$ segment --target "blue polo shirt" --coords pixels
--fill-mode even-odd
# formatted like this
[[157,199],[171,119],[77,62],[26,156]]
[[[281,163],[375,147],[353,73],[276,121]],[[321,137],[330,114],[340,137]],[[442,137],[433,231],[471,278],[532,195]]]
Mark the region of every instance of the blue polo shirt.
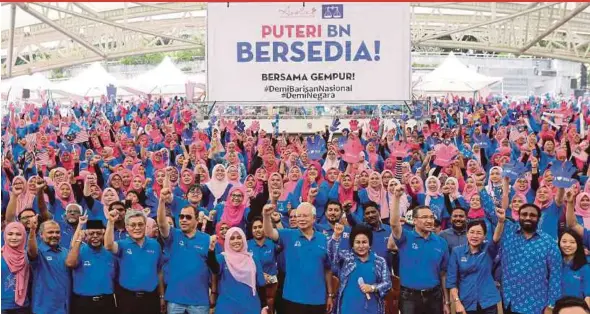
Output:
[[299,229],[278,229],[279,237],[279,245],[284,248],[286,276],[284,285],[283,298],[295,303],[311,305],[323,305],[326,301],[326,293],[325,270],[330,269],[329,259],[327,253],[327,237],[321,233],[316,231],[309,241]]
[[119,283],[123,288],[132,291],[152,292],[158,287],[158,272],[161,265],[161,260],[162,256],[160,244],[155,240],[145,236],[143,246],[139,246],[136,242],[129,238],[123,240],[117,241],[118,247],[117,255],[119,264],[119,273],[118,277]]
[[492,242],[484,242],[477,253],[471,253],[468,245],[462,245],[458,246],[453,249],[449,260],[446,283],[446,288],[451,289],[456,287],[459,291],[459,298],[467,311],[476,311],[478,304],[483,308],[487,308],[496,304],[501,300],[499,292],[495,284],[492,274],[492,268],[493,262],[499,247]]
[[559,220],[561,213],[562,209],[559,205],[558,207],[554,201],[550,206],[543,210],[539,223],[539,229],[545,233],[549,235],[557,241],[558,237]]
[[[383,257],[387,262],[388,258],[388,254],[387,243],[392,231],[390,226],[386,224],[380,223],[379,228],[374,228],[370,225],[366,224],[373,232],[373,240],[372,244],[371,249],[374,252],[379,256]],[[391,265],[388,265],[389,270],[391,267]]]
[[69,313],[69,304],[71,289],[71,275],[70,270],[66,267],[65,262],[68,253],[66,249],[58,247],[54,250],[42,241],[38,242],[38,255],[36,259],[30,261],[32,268],[33,282],[32,286],[33,290],[33,302],[32,311],[36,314],[65,314]]
[[[261,310],[261,303],[255,288],[254,290],[249,286],[236,280],[232,275],[228,267],[223,255],[220,254],[215,256],[220,267],[219,280],[219,296],[217,303],[216,312],[232,314],[258,314]],[[253,258],[256,268],[256,286],[265,286],[265,281],[261,266],[257,259]]]
[[277,245],[271,240],[266,237],[262,245],[258,244],[255,239],[248,240],[248,247],[249,251],[253,254],[254,258],[258,260],[262,266],[263,273],[273,276],[278,275],[277,256]]
[[92,296],[114,294],[115,264],[115,256],[109,251],[102,246],[96,249],[85,243],[81,243],[78,266],[72,271],[73,281],[73,292],[78,295],[85,296]]
[[447,264],[449,257],[448,247],[446,241],[434,233],[430,233],[426,239],[420,236],[415,230],[409,231],[402,228],[402,233],[400,239],[394,239],[398,248],[400,263],[400,282],[403,287],[420,290],[433,288],[440,285],[440,273],[447,270]]
[[72,239],[75,232],[76,228],[71,225],[63,220],[59,219],[61,220],[56,220],[60,227],[61,238],[60,241],[60,246],[64,248],[69,250],[70,248]]
[[[0,275],[2,288],[1,293],[1,309],[4,310],[18,309],[29,306],[29,298],[30,292],[28,293],[24,303],[22,307],[16,304],[15,301],[16,277],[10,270],[4,258],[5,257],[1,257],[1,271]],[[24,258],[27,258],[26,254]]]
[[209,285],[210,273],[206,263],[210,239],[209,235],[198,231],[190,238],[179,229],[175,228],[171,228],[168,238],[164,239],[164,249],[166,250],[167,260],[165,278],[167,285],[165,296],[166,301],[174,303],[195,306],[209,306]]
[[129,237],[127,232],[126,229],[119,230],[115,229],[114,232],[114,240],[117,241],[126,239]]
[[586,297],[590,296],[590,265],[586,264],[577,270],[572,270],[572,262],[564,262],[562,268],[562,290],[563,296],[568,296],[575,297],[583,299]]

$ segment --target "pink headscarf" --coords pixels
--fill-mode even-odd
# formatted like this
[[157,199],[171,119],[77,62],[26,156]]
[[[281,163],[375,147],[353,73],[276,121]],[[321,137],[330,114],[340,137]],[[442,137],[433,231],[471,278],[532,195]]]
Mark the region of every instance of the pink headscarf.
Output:
[[[301,197],[302,201],[307,201],[308,197],[308,193],[310,189],[313,182],[310,181],[308,177],[308,171],[307,169],[303,175],[303,183],[301,191]],[[316,178],[315,177],[315,182],[318,186],[318,188],[323,181],[322,174],[322,169],[320,165],[317,161],[312,161],[309,166],[308,168],[312,167],[316,169],[318,174]]]
[[[537,191],[534,202],[541,210],[543,210],[549,207],[553,202],[553,194],[552,190],[549,186],[543,185],[541,185]],[[539,200],[538,197],[538,193],[540,190],[541,189],[547,189],[548,191],[548,200],[545,202],[544,203]]]
[[301,170],[296,166],[291,168],[290,168],[287,174],[287,182],[284,183],[284,192],[287,194],[292,193],[296,186],[301,176],[293,173],[292,172],[293,169],[297,169]]
[[[182,193],[186,194],[187,193],[189,189],[194,183],[195,182],[194,175],[193,171],[192,171],[188,169],[183,169],[180,174],[179,181],[178,180],[180,189],[184,192]],[[187,184],[185,184],[183,183],[182,174],[185,174],[183,173],[188,173],[191,175],[192,179],[191,183]]]
[[103,212],[105,216],[105,217],[109,217],[109,204],[104,203],[106,202],[104,195],[109,191],[113,192],[115,194],[116,200],[114,201],[119,201],[119,195],[115,189],[110,187],[107,187],[102,193],[101,198],[101,202],[103,206]]
[[[234,165],[229,165],[226,170],[228,174],[228,180],[231,185],[232,183],[232,186],[243,186],[243,185],[240,181],[240,177],[239,170],[238,166]],[[230,168],[231,169],[236,169],[234,170],[238,172],[238,178],[235,180],[231,180],[229,177]]]
[[[61,203],[64,209],[65,209],[67,205],[71,203],[75,203],[74,193],[72,188],[70,184],[66,182],[61,182],[56,186],[57,190],[56,193],[56,197]],[[68,198],[67,199],[63,199],[60,195],[60,190],[62,185],[66,185],[70,190],[70,194]]]
[[[425,198],[425,205],[428,206],[430,205],[430,201],[432,197],[435,197],[440,196],[440,188],[441,184],[439,179],[433,176],[431,176],[427,178],[425,185],[426,185],[425,190],[426,197]],[[429,180],[433,180],[434,179],[435,180],[437,185],[436,190],[435,192],[429,190],[427,186]]]
[[[512,198],[513,200],[516,198],[520,198],[523,203],[523,204],[527,202],[527,199],[525,195],[520,193],[516,193]],[[519,220],[519,214],[518,210],[511,209],[512,218],[517,221]]]
[[[232,187],[228,194],[228,200],[225,202],[222,217],[221,215],[221,220],[227,222],[230,227],[234,227],[240,225],[244,218],[244,213],[246,206],[247,195],[246,190],[242,187]],[[236,191],[241,192],[243,195],[242,203],[236,206],[232,204],[231,198],[231,194]]]
[[[221,253],[224,257],[230,273],[234,278],[237,281],[251,287],[253,295],[254,297],[256,294],[256,265],[252,257],[252,253],[248,253],[248,247],[245,234],[240,228],[232,227],[226,232],[226,240],[224,244],[224,252]],[[237,233],[241,236],[243,244],[242,248],[238,253],[231,248],[229,239],[234,233]]]
[[15,229],[21,233],[23,237],[17,248],[13,248],[6,244],[1,248],[2,255],[9,268],[11,273],[14,273],[16,277],[15,298],[15,303],[20,306],[23,306],[26,299],[29,279],[30,275],[30,270],[29,265],[25,256],[26,255],[25,248],[26,235],[27,235],[24,225],[19,222],[10,222],[5,228],[3,236],[4,236],[4,243],[7,243],[7,232]]
[[387,203],[386,198],[387,200],[387,189],[383,187],[381,174],[379,172],[375,171],[370,174],[370,178],[372,176],[378,176],[379,180],[379,187],[376,189],[371,187],[370,182],[366,189],[367,193],[369,199],[379,205],[382,206],[384,202]]
[[28,183],[24,177],[20,176],[15,176],[12,181],[12,185],[14,185],[17,180],[19,180],[23,182],[23,189],[22,193],[18,196],[16,206],[16,215],[20,214],[25,208],[32,208],[34,199],[35,199],[35,194],[30,192],[28,188]]
[[590,198],[590,194],[585,192],[584,192],[577,194],[575,201],[575,214],[583,218],[585,228],[590,228],[590,209],[582,209],[581,205],[582,197],[586,197]]
[[350,201],[353,207],[351,208],[351,212],[355,212],[357,208],[357,204],[354,200],[354,179],[353,179],[351,174],[347,173],[343,173],[341,178],[348,177],[349,177],[352,183],[351,185],[348,189],[343,186],[342,182],[339,182],[338,191],[338,200],[340,204],[344,204],[345,202]]

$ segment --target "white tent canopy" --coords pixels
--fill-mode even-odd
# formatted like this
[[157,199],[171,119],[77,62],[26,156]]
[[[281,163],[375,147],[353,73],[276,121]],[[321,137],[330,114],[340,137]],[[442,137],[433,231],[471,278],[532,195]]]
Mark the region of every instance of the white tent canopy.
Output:
[[119,86],[133,93],[150,94],[172,94],[179,95],[185,93],[185,84],[188,80],[187,75],[180,71],[167,55],[158,66],[132,79],[128,80],[122,81]]
[[0,87],[3,100],[16,100],[22,98],[22,94],[24,89],[30,90],[30,101],[38,102],[42,100],[39,91],[42,91],[50,89],[55,85],[40,73],[34,73],[36,74],[19,76],[8,80],[2,80]]
[[68,96],[76,96],[99,97],[106,94],[106,87],[111,84],[117,87],[118,83],[116,78],[110,74],[102,67],[100,63],[97,62],[92,64],[78,75],[66,81],[55,84],[52,91]]
[[459,61],[453,53],[451,52],[445,60],[433,71],[418,78],[414,83],[413,89],[418,92],[428,93],[443,92],[474,92],[479,91],[485,88],[502,81],[503,79],[499,77],[491,77],[480,74],[469,68]]

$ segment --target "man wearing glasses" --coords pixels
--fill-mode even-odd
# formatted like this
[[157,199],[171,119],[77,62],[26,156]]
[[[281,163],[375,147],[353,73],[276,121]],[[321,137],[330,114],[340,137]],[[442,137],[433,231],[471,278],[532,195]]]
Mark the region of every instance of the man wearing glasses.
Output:
[[210,240],[210,236],[197,230],[198,209],[190,205],[182,208],[178,216],[179,228],[172,228],[166,218],[166,203],[172,202],[173,196],[169,188],[162,188],[157,213],[157,222],[160,232],[160,236],[164,241],[164,248],[167,253],[168,261],[165,281],[167,285],[164,298],[168,303],[167,308],[167,314],[209,314],[210,303],[214,307],[216,293],[214,288],[210,299],[209,293],[209,284],[210,274],[206,262]]
[[392,235],[398,248],[401,290],[400,299],[400,309],[403,314],[433,314],[450,313],[449,303],[443,301],[448,300],[448,293],[445,288],[445,283],[447,264],[449,257],[449,251],[446,241],[434,233],[435,216],[428,206],[420,206],[413,209],[414,230],[407,230],[402,227],[400,221],[399,202],[403,192],[403,186],[396,187],[390,214],[390,222],[392,230]]
[[65,217],[56,217],[56,220],[60,226],[61,234],[61,239],[60,246],[69,249],[73,238],[74,233],[77,228],[79,219],[82,213],[82,207],[77,204],[67,204],[65,212]]
[[[87,216],[80,216],[72,242],[70,251],[65,262],[67,267],[72,269],[73,287],[71,314],[92,314],[115,313],[114,287],[115,267],[115,259],[112,253],[106,250],[103,245],[103,240],[105,228],[101,220],[87,220]],[[82,230],[85,225],[87,230]]]
[[146,216],[143,211],[127,210],[125,217],[125,224],[129,238],[117,241],[114,240],[114,224],[120,214],[118,210],[111,210],[109,214],[105,237],[105,248],[115,254],[118,259],[119,266],[118,281],[121,288],[117,298],[119,314],[132,314],[136,313],[149,314],[160,314],[160,302],[158,295],[159,272],[161,268],[162,253],[160,245],[157,241],[146,236]]

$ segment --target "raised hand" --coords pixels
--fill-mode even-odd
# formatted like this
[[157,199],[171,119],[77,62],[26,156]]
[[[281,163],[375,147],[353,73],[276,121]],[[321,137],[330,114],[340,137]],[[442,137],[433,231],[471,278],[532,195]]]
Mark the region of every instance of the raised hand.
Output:
[[506,214],[504,209],[502,208],[496,208],[496,215],[498,219],[498,221],[502,223],[504,222],[506,218]]
[[398,200],[402,197],[402,196],[404,192],[404,191],[402,186],[398,186],[395,188],[394,195]]
[[87,223],[88,219],[88,216],[86,215],[83,215],[79,216],[79,225],[83,226]]
[[117,210],[113,210],[111,211],[110,211],[107,218],[108,220],[109,221],[114,223],[118,218],[119,214]]
[[340,239],[344,231],[344,227],[342,224],[338,223],[337,222],[334,226],[334,232],[332,238],[336,240]]
[[209,250],[210,251],[214,251],[215,249],[215,248],[217,241],[217,237],[218,236],[214,235],[210,237]]
[[263,213],[266,215],[271,215],[273,211],[274,213],[275,207],[275,205],[271,204],[265,204],[263,208]]

